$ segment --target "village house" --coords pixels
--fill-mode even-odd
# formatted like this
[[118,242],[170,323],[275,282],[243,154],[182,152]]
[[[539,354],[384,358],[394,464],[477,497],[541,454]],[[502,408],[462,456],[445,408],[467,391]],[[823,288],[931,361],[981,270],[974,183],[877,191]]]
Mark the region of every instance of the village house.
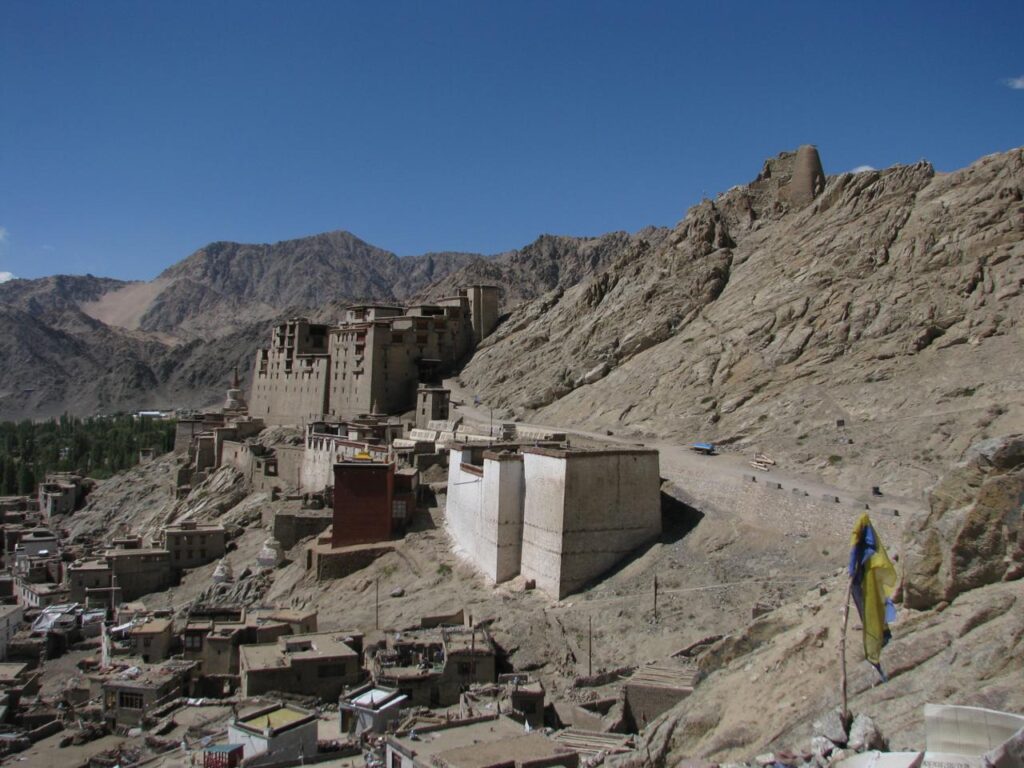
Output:
[[116,548],[106,550],[103,556],[110,565],[114,580],[121,591],[122,599],[130,601],[147,594],[164,590],[174,583],[170,554],[166,549],[153,547],[133,546],[129,548]]
[[617,447],[591,450],[509,444],[486,446],[451,443],[446,512],[447,527],[456,545],[491,582],[500,583],[520,575],[555,599],[561,599],[603,573],[639,547],[656,539],[661,533],[659,456],[656,450]]
[[140,657],[144,663],[156,663],[167,659],[170,655],[174,640],[172,620],[164,618],[150,618],[149,620],[132,627],[130,631],[130,647],[133,654]]
[[251,696],[271,692],[290,693],[315,696],[325,701],[337,701],[342,689],[359,682],[362,674],[360,663],[361,633],[327,632],[279,637],[275,644],[259,645],[243,645],[240,649],[240,671],[242,696]]
[[408,697],[410,705],[419,705],[431,707],[446,706],[457,703],[461,692],[473,683],[494,683],[496,674],[496,654],[493,642],[486,628],[442,627],[437,629],[388,634],[382,647],[367,650],[367,665],[376,686],[395,688]]
[[450,390],[440,387],[423,385],[418,388],[416,394],[415,419],[415,427],[419,429],[428,429],[431,422],[446,421],[450,418]]
[[210,523],[200,523],[193,521],[183,521],[177,524],[165,526],[162,530],[162,545],[170,554],[171,567],[178,570],[188,569],[200,566],[221,558],[226,553],[227,533],[223,525]]
[[357,738],[366,733],[384,734],[391,725],[399,720],[401,710],[409,706],[408,696],[396,689],[379,686],[370,683],[343,694],[339,701],[340,732]]
[[227,736],[229,744],[242,745],[242,755],[246,766],[253,768],[264,765],[301,764],[317,755],[318,747],[318,720],[315,714],[294,705],[273,704],[253,711],[242,713],[229,724]]
[[417,729],[413,732],[387,736],[385,765],[391,768],[435,768],[440,765],[449,768],[539,768],[553,766],[576,768],[579,764],[579,754],[539,732],[525,732],[521,724],[502,716],[489,716]]
[[154,711],[180,697],[192,695],[195,663],[186,661],[166,661],[158,665],[137,665],[115,671],[96,673],[89,676],[91,692],[101,697],[103,721],[112,729],[121,729],[145,726],[150,720]]
[[106,558],[84,558],[71,563],[66,570],[66,581],[70,601],[94,607],[105,608],[112,613],[115,607],[120,604],[122,597],[120,589],[115,583],[113,567]]
[[317,611],[275,608],[247,609],[243,607],[227,615],[204,616],[202,610],[191,611],[182,634],[184,658],[198,662],[204,678],[225,678],[231,688],[237,687],[240,665],[240,646],[273,643],[281,636],[315,633],[317,629]]
[[35,663],[15,662],[0,663],[0,693],[7,697],[8,711],[16,709],[21,699],[37,695],[40,689],[41,672],[35,668]]
[[44,481],[38,485],[38,507],[44,519],[48,520],[56,515],[68,515],[84,506],[89,487],[83,477],[77,473],[63,472],[47,474]]
[[660,663],[646,665],[637,670],[624,685],[626,712],[638,732],[692,693],[699,679],[698,671],[695,665],[671,659]]

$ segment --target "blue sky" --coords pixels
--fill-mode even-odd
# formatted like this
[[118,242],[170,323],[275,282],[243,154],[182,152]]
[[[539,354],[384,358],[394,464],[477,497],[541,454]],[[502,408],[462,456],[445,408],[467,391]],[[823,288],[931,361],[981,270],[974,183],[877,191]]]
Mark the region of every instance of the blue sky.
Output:
[[28,278],[60,272],[147,279],[211,240],[270,242],[338,228],[403,255],[441,249],[495,253],[524,245],[545,232],[581,235],[675,223],[692,203],[756,176],[765,157],[806,142],[818,144],[827,173],[929,159],[941,170],[954,170],[981,156],[1024,144],[1024,2],[823,3],[456,2],[60,2],[6,0],[0,7],[0,271]]

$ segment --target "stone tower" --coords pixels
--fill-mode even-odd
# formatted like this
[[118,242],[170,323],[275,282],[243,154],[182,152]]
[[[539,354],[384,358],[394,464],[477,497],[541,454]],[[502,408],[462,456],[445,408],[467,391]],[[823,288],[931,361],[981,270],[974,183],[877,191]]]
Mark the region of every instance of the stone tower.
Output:
[[793,164],[791,180],[786,191],[789,202],[795,207],[803,207],[809,204],[824,188],[826,179],[817,149],[812,145],[803,145],[798,148]]
[[464,290],[469,301],[469,305],[474,338],[474,342],[478,343],[492,332],[497,323],[499,315],[499,303],[500,291],[499,287],[490,285],[473,285]]

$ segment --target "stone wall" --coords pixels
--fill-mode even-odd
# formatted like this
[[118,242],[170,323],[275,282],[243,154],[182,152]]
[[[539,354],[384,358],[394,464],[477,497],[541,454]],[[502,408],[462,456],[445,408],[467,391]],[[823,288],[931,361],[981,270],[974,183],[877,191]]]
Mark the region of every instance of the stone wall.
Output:
[[286,550],[290,549],[302,539],[320,534],[332,524],[333,518],[333,510],[329,508],[318,510],[302,510],[294,512],[279,512],[274,515],[273,528],[273,536],[282,546]]
[[524,494],[523,459],[521,454],[484,453],[483,467],[462,462],[469,453],[454,448],[451,454],[447,498],[447,521],[449,532],[459,549],[491,582],[498,583],[512,578],[519,573],[521,556]]
[[660,480],[657,450],[625,450],[578,452],[526,447],[524,467],[526,491],[521,573],[525,578],[536,580],[537,587],[560,599],[610,568],[635,549],[657,537],[661,531]]
[[476,566],[483,569],[487,558],[482,546],[481,524],[483,492],[483,469],[463,462],[464,451],[454,448],[450,451],[446,509],[446,526],[457,550]]
[[358,453],[368,453],[373,461],[384,462],[389,461],[391,452],[388,447],[371,445],[366,443],[349,440],[334,436],[314,434],[307,439],[305,452],[302,459],[301,474],[301,483],[303,492],[322,492],[326,486],[333,485],[333,464],[351,460]]

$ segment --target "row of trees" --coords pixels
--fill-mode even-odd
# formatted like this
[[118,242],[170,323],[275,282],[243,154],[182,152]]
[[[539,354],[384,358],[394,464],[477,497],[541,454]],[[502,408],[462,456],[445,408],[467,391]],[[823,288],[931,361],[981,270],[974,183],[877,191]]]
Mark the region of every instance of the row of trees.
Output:
[[157,455],[173,449],[176,422],[130,415],[82,419],[68,416],[43,422],[0,422],[0,495],[30,494],[49,471],[80,471],[91,477],[103,479],[138,463],[139,449],[152,448]]

